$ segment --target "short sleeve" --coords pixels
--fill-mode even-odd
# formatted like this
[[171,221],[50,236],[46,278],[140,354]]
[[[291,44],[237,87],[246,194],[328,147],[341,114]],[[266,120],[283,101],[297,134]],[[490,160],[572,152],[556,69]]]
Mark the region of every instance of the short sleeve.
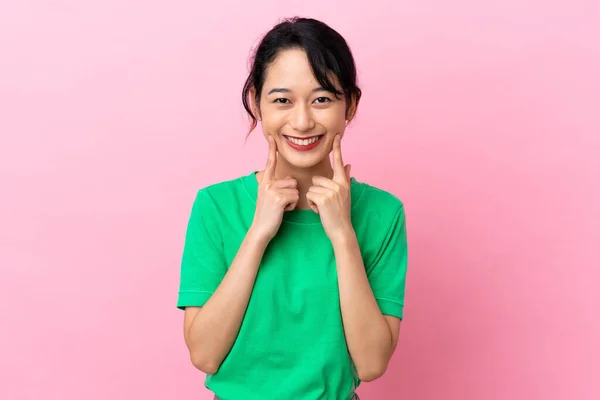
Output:
[[218,226],[216,210],[208,194],[200,189],[193,204],[187,227],[181,263],[179,289],[177,307],[184,310],[186,306],[203,306],[214,292],[222,280],[227,270],[227,266],[223,252],[223,244]]
[[376,258],[372,264],[367,269],[367,275],[375,298],[381,310],[382,314],[395,316],[402,319],[403,311],[406,279],[407,265],[407,240],[404,208],[400,207],[393,219]]

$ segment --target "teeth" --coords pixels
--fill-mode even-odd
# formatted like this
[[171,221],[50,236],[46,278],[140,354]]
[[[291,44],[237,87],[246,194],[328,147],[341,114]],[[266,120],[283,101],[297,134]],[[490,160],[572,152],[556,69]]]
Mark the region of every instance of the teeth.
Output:
[[321,137],[319,136],[313,137],[309,139],[298,139],[285,136],[287,140],[297,145],[306,146],[310,144],[314,143]]

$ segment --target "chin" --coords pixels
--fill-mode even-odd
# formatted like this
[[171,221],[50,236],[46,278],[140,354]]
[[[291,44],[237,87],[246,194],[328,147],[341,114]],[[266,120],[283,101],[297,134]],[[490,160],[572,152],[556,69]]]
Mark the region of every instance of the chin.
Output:
[[296,168],[303,169],[309,169],[314,167],[320,164],[328,156],[322,152],[316,152],[312,154],[300,154],[293,152],[286,151],[284,154],[280,153],[290,165]]
[[299,157],[291,157],[287,159],[287,160],[290,165],[296,168],[301,169],[309,169],[314,167],[318,165],[323,161],[323,157],[305,157],[307,158]]

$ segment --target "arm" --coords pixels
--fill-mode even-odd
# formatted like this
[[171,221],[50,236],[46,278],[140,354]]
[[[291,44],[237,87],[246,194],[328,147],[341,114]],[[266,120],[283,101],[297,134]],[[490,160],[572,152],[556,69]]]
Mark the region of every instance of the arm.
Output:
[[[346,339],[351,357],[356,367],[360,380],[371,381],[380,377],[385,372],[398,340],[401,319],[393,316],[384,316],[373,292],[384,293],[389,290],[402,289],[402,280],[398,282],[396,267],[398,260],[402,258],[403,250],[402,241],[395,241],[394,251],[385,251],[387,257],[379,260],[378,278],[370,281],[366,272],[358,242],[352,224],[350,214],[350,203],[351,165],[344,165],[341,154],[340,135],[335,138],[333,145],[334,174],[332,179],[318,176],[313,177],[313,184],[306,195],[314,211],[318,213],[324,228],[332,244],[336,261],[341,311]],[[394,313],[400,317],[402,314],[396,309]],[[393,273],[381,274],[387,270]],[[371,287],[375,281],[375,288]]]
[[350,353],[358,372],[359,378],[363,381],[372,381],[383,375],[396,346],[398,340],[401,320],[395,317],[383,315],[375,299],[366,274],[357,240],[353,230],[348,229],[347,233],[332,241],[337,267],[341,309],[345,335]]
[[185,341],[190,353],[191,361],[195,367],[208,374],[214,374],[230,350],[237,337],[249,300],[261,260],[269,240],[261,240],[250,228],[222,282],[203,307],[187,307],[185,311],[184,326]]
[[[269,136],[269,155],[266,167],[260,180],[254,219],[228,270],[221,275],[211,271],[215,264],[223,263],[221,257],[209,256],[215,252],[215,242],[204,238],[211,235],[197,227],[190,231],[189,262],[185,263],[187,269],[193,270],[194,277],[186,285],[197,291],[201,286],[204,293],[209,292],[210,296],[202,307],[186,307],[184,321],[184,335],[193,365],[205,373],[215,374],[236,340],[266,247],[277,232],[282,221],[284,210],[295,208],[299,198],[296,180],[289,176],[282,179],[275,179],[275,169],[277,157],[275,140]],[[204,212],[199,210],[200,219]]]

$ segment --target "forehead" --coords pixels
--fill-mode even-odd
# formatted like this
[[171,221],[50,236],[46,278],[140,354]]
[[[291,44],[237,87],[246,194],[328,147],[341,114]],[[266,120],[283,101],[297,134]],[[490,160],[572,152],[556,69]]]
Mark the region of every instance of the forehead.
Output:
[[300,88],[305,86],[309,86],[311,91],[316,86],[318,86],[318,82],[314,76],[305,51],[300,49],[289,49],[281,52],[270,65],[267,69],[264,85],[265,89],[275,87]]

